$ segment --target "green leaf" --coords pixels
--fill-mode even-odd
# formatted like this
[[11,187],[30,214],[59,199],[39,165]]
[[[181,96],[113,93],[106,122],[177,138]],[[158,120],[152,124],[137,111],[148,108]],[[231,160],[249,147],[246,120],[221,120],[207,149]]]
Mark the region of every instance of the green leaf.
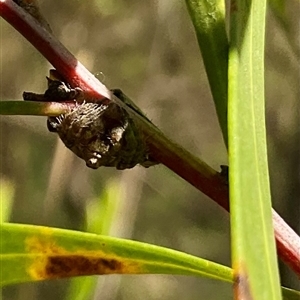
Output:
[[230,208],[231,214],[232,249],[233,265],[237,290],[242,295],[248,299],[281,299],[278,269],[272,220],[271,203],[267,158],[264,104],[264,44],[266,1],[257,0],[249,1],[237,0],[231,8],[231,42],[229,58],[229,109],[228,113],[229,153]]
[[225,5],[223,0],[185,0],[195,29],[198,41],[209,82],[216,108],[225,143],[227,146],[227,91],[228,51],[228,43],[225,25]]
[[13,203],[14,187],[12,183],[10,181],[3,178],[0,178],[0,196],[1,194],[0,201],[1,201],[0,206],[0,223],[6,222],[9,220],[11,212],[12,205]]
[[76,276],[87,275],[118,274],[173,274],[202,276],[232,282],[232,273],[230,268],[177,251],[144,243],[80,232],[31,225],[13,224],[2,223],[0,228],[1,236],[0,243],[1,255],[0,259],[1,269],[1,285],[24,282]]
[[[0,258],[1,272],[0,285],[4,285],[57,278],[88,275],[117,274],[166,274],[189,275],[211,278],[229,282],[233,281],[232,269],[185,253],[161,247],[139,242],[62,229],[30,225],[2,223],[0,229],[0,245],[1,253]],[[83,299],[94,286],[95,282],[90,280],[86,277],[81,283],[82,290],[77,290],[76,299]],[[300,295],[299,291],[283,288],[284,299],[294,300]]]
[[298,291],[293,290],[288,288],[282,288],[282,292],[283,300],[299,300],[300,298],[300,292]]

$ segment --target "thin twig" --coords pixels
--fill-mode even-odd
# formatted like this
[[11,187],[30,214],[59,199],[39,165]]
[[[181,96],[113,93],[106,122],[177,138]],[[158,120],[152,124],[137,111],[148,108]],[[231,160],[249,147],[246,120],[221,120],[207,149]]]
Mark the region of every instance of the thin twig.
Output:
[[22,101],[0,101],[0,115],[23,115],[56,116],[66,113],[76,105],[74,102],[50,102]]

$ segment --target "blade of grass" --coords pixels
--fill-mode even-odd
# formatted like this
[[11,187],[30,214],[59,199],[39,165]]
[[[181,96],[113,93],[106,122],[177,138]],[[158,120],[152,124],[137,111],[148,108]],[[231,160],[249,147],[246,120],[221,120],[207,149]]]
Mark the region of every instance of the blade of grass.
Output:
[[0,223],[7,222],[9,220],[11,212],[13,200],[13,197],[15,190],[13,183],[6,179],[0,177]]
[[283,286],[282,290],[282,294],[283,300],[299,300],[300,298],[300,292],[298,291],[293,290],[288,288],[284,288]]
[[225,26],[225,5],[223,0],[185,0],[195,29],[198,41],[209,82],[216,108],[221,129],[226,146],[228,141],[227,134],[227,91],[228,51],[228,44]]
[[[80,232],[62,229],[30,225],[2,223],[0,229],[0,259],[1,271],[0,285],[2,285],[55,278],[85,275],[116,274],[170,274],[200,276],[229,282],[233,281],[232,269],[188,254],[170,249],[139,242]],[[284,299],[291,300],[297,299],[300,293],[291,289],[283,288]],[[83,284],[86,290],[94,285],[88,281]]]
[[230,209],[231,213],[232,249],[233,266],[235,279],[235,291],[236,299],[275,299],[281,299],[278,269],[273,228],[267,157],[264,106],[264,42],[266,1],[256,0],[248,1],[239,0],[232,2],[231,29],[231,43],[229,57],[229,108],[228,112],[229,154]]
[[1,285],[24,282],[66,277],[89,275],[116,274],[171,274],[201,276],[232,282],[232,272],[230,268],[184,253],[177,251],[140,242],[68,230],[29,225],[3,223],[0,228],[1,234],[0,246],[1,252],[0,260],[1,268]]

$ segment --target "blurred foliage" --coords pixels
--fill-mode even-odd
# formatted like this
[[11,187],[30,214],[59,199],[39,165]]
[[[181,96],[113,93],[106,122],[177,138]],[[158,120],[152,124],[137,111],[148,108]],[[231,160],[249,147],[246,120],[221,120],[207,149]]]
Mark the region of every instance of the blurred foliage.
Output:
[[[125,171],[103,168],[96,171],[86,168],[84,162],[77,158],[58,141],[56,136],[47,131],[45,117],[0,116],[0,179],[10,183],[14,192],[10,220],[14,222],[44,225],[83,230],[87,223],[86,208],[94,202],[102,200],[112,179],[120,183],[116,193],[121,193],[125,204],[115,219],[113,236],[130,238],[176,249],[230,266],[229,216],[211,201],[163,166],[156,166],[146,170],[140,167]],[[135,0],[87,1],[72,1],[62,0],[58,2],[45,0],[40,2],[42,11],[54,33],[69,50],[91,71],[110,88],[120,88],[133,99],[166,134],[218,170],[220,164],[227,164],[227,156],[195,35],[184,1],[139,1]],[[300,135],[299,116],[300,81],[299,62],[294,49],[299,49],[298,25],[299,5],[297,0],[287,3],[285,13],[290,30],[288,34],[273,13],[267,15],[266,76],[267,122],[271,186],[274,206],[293,228],[299,232],[299,156]],[[231,286],[221,282],[178,276],[152,276],[112,276],[105,278],[105,285],[98,283],[92,299],[200,299],[232,299]],[[1,32],[0,59],[0,100],[20,99],[23,91],[43,92],[46,88],[46,76],[51,66],[30,44],[4,20],[0,19]],[[69,280],[56,280],[47,282],[8,287],[3,290],[3,300],[32,299],[65,299]],[[282,281],[285,286],[297,287],[299,281],[284,267]],[[290,47],[290,39],[295,46]]]

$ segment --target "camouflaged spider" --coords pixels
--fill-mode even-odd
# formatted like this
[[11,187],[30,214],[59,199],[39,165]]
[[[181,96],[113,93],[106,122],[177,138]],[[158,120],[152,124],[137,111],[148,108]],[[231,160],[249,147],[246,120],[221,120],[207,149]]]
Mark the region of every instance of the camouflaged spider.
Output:
[[[79,88],[73,89],[66,83],[61,80],[48,78],[48,88],[43,96],[45,101],[52,101],[51,99],[58,101],[64,101],[74,99],[77,105],[68,112],[57,117],[48,117],[47,124],[49,132],[56,132],[65,145],[74,153],[85,161],[87,166],[91,168],[96,169],[102,166],[111,166],[121,170],[133,167],[138,164],[147,167],[157,164],[150,156],[147,149],[144,137],[126,110],[113,101],[109,104],[95,103],[89,103],[84,101],[84,92]],[[113,93],[129,106],[146,118],[138,108],[134,104],[125,102],[120,90],[112,90]],[[24,93],[24,100],[30,100],[32,93]]]

